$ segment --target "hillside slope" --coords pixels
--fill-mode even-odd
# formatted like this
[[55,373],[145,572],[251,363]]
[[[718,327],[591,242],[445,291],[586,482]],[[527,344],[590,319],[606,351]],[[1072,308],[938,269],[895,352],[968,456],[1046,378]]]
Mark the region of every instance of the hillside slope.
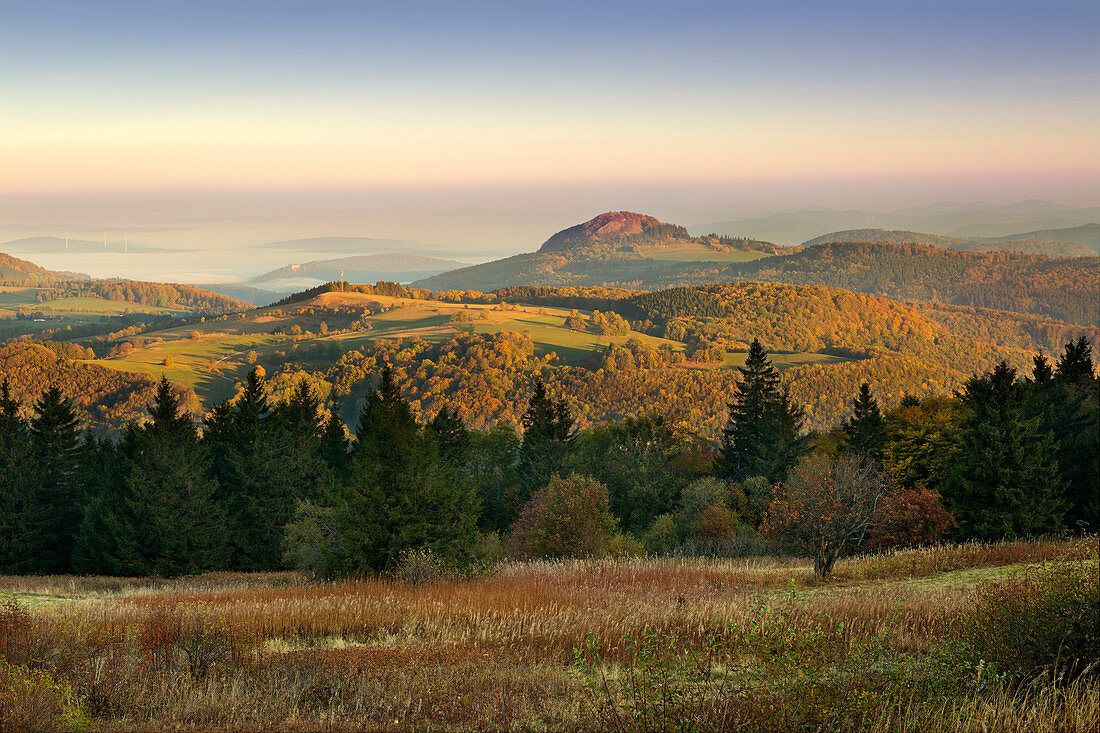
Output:
[[989,238],[984,241],[999,242],[1018,240],[1027,240],[1049,242],[1074,242],[1085,246],[1095,253],[1100,255],[1100,223],[1090,223],[1077,227],[1039,230],[1010,235],[1005,237]]
[[648,288],[696,263],[726,263],[743,262],[771,255],[787,250],[771,243],[748,239],[710,235],[691,237],[683,227],[662,222],[650,216],[620,211],[608,212],[554,234],[537,251],[464,268],[416,281],[415,286],[436,290],[493,290],[505,287],[531,285],[554,286],[586,286],[614,284],[637,288]]
[[357,283],[390,280],[401,282],[410,282],[467,266],[469,263],[400,253],[384,253],[306,262],[276,269],[253,278],[248,284],[253,286],[278,290],[302,289],[341,279]]
[[30,285],[42,285],[57,282],[69,278],[63,273],[52,272],[33,263],[4,253],[0,253],[0,281]]
[[803,248],[823,244],[851,242],[913,244],[965,252],[993,252],[1000,251],[1042,255],[1054,257],[1081,257],[1095,255],[1094,249],[1073,240],[1061,240],[1045,239],[1023,235],[983,240],[938,235],[908,231],[871,228],[837,231],[811,239],[803,243]]

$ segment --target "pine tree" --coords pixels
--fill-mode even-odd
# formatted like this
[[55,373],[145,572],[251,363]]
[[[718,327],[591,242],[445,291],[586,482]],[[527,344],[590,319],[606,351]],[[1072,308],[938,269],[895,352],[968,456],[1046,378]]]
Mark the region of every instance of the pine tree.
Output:
[[36,496],[35,463],[30,438],[25,420],[21,417],[21,404],[12,398],[9,380],[5,378],[0,387],[0,574],[16,574],[28,570],[26,563],[30,559],[28,549]]
[[162,378],[154,401],[149,410],[152,420],[141,426],[130,424],[123,440],[123,472],[121,499],[104,520],[107,527],[115,527],[118,533],[115,554],[110,561],[126,574],[168,577],[220,569],[225,563],[225,520],[215,500],[216,483],[209,478],[200,452],[196,429],[188,414],[180,409],[179,399],[167,378]]
[[522,418],[523,435],[518,458],[519,484],[507,503],[507,523],[509,527],[535,490],[545,486],[554,474],[565,475],[571,467],[571,446],[573,419],[563,398],[550,398],[545,382],[536,376],[528,408]]
[[341,569],[344,574],[359,574],[391,568],[409,549],[428,548],[447,561],[461,562],[468,554],[473,542],[478,512],[477,497],[471,486],[459,476],[452,465],[440,459],[435,435],[418,425],[407,402],[401,396],[389,366],[382,371],[378,388],[369,396],[361,412],[350,480],[337,507],[337,520],[344,537],[345,551]]
[[1058,461],[1064,483],[1063,495],[1067,502],[1065,521],[1066,527],[1077,530],[1095,530],[1100,524],[1100,380],[1095,377],[1091,344],[1084,338],[1066,345],[1055,372],[1051,373],[1049,366],[1040,374],[1040,356],[1035,357],[1036,368],[1028,399],[1024,406],[1025,416],[1038,418],[1043,430],[1049,432],[1056,441]]
[[1059,495],[1061,486],[1055,444],[1050,434],[1042,430],[1039,418],[1025,419],[1021,410],[1025,396],[1023,384],[1017,382],[1015,369],[1002,362],[989,373],[972,377],[957,394],[965,410],[955,463],[941,490],[958,523],[962,537],[989,540],[1027,536],[1054,530],[1060,525],[1063,508]]
[[844,423],[843,427],[850,449],[881,461],[885,440],[885,423],[876,399],[872,394],[868,385],[865,381],[861,386],[860,391],[853,404],[853,415]]
[[463,465],[466,461],[469,448],[469,433],[456,411],[452,413],[445,405],[436,414],[428,426],[429,431],[436,443],[439,455],[442,459],[457,467]]
[[744,366],[739,368],[742,378],[736,386],[733,400],[728,403],[729,416],[715,465],[717,475],[728,482],[742,482],[751,477],[763,476],[772,484],[784,480],[787,472],[808,449],[809,439],[801,433],[805,413],[803,409],[793,403],[787,390],[779,387],[780,377],[759,341],[754,338]]
[[28,542],[28,572],[66,574],[71,571],[71,562],[83,498],[78,480],[80,443],[77,427],[78,423],[71,401],[63,397],[58,387],[50,386],[35,404],[36,415],[30,422],[30,435],[38,477],[34,502],[29,518],[30,534]]

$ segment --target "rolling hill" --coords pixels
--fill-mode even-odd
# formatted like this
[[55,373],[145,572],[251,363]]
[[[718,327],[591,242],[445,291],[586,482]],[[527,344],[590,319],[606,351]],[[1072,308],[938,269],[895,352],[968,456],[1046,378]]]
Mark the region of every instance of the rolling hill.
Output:
[[802,243],[803,248],[823,244],[853,242],[880,242],[898,244],[913,244],[965,252],[987,252],[1002,251],[1044,255],[1054,257],[1087,257],[1096,254],[1093,248],[1072,240],[1039,239],[1025,235],[985,240],[979,240],[899,230],[869,229],[854,229],[834,232],[814,238]]
[[60,273],[47,270],[31,262],[0,252],[0,281],[32,285],[43,285],[70,279],[67,273]]
[[[757,281],[836,287],[898,299],[923,300],[1040,315],[1072,323],[1095,324],[1100,322],[1100,260],[1094,257],[1056,259],[1034,254],[1002,252],[962,252],[942,247],[972,242],[968,240],[880,229],[841,232],[821,238],[845,240],[838,242],[810,240],[804,248],[793,250],[751,240],[712,236],[682,239],[683,228],[630,212],[611,212],[551,236],[539,251],[460,269],[415,282],[416,286],[437,290],[476,290],[485,292],[523,286],[572,287],[607,286],[646,289],[736,281]],[[922,239],[920,244],[877,241],[882,239]],[[1088,252],[1081,244],[1058,245]],[[876,241],[847,241],[859,236]]]
[[558,232],[545,241],[537,251],[464,268],[416,281],[415,286],[437,290],[493,290],[504,287],[530,285],[564,286],[569,285],[585,286],[613,283],[639,288],[651,287],[669,273],[679,272],[691,263],[725,263],[742,262],[771,255],[785,250],[773,244],[749,239],[709,235],[692,238],[683,227],[662,222],[652,217],[631,212],[607,212],[588,221]]
[[824,428],[843,418],[862,379],[882,385],[880,399],[889,406],[906,394],[941,394],[958,387],[968,375],[1004,359],[1024,370],[1036,350],[1057,351],[1065,341],[1082,334],[1095,339],[1100,330],[1031,316],[945,305],[907,303],[828,287],[744,282],[644,292],[590,288],[516,288],[494,295],[445,293],[438,297],[411,288],[355,286],[356,291],[322,290],[285,304],[131,335],[119,334],[107,343],[112,352],[93,361],[97,366],[154,377],[164,375],[195,390],[208,410],[215,401],[234,396],[249,368],[263,366],[278,398],[304,377],[352,425],[382,363],[393,364],[415,410],[427,418],[445,404],[475,428],[488,429],[498,422],[515,426],[523,412],[533,377],[539,375],[568,399],[581,427],[656,409],[709,439],[716,436],[724,420],[724,408],[751,338],[761,338],[796,398],[806,405],[812,427]]
[[380,280],[391,280],[399,282],[408,282],[430,277],[455,269],[466,267],[468,263],[400,253],[385,253],[314,261],[290,265],[269,272],[249,280],[248,285],[260,288],[285,291],[299,290],[340,279],[350,282],[374,282]]
[[1039,230],[1010,235],[1005,237],[989,238],[984,241],[999,242],[1017,240],[1023,240],[1049,242],[1074,242],[1085,246],[1095,253],[1100,255],[1100,223],[1090,223],[1077,227]]

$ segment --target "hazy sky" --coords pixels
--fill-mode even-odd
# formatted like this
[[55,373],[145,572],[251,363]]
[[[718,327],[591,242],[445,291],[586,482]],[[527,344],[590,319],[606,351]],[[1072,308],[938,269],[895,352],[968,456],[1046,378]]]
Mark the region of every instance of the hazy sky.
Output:
[[1100,174],[1100,3],[1094,2],[757,2],[276,2],[7,2],[0,2],[0,195],[118,192],[560,186],[625,183],[663,186],[716,184],[725,181],[829,181],[887,176],[946,181],[969,179],[1060,182],[1065,193]]

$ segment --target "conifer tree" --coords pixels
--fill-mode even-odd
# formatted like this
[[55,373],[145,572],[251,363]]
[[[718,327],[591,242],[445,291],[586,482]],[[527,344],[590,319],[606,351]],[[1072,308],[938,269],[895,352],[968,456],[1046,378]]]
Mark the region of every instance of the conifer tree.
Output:
[[12,397],[9,381],[6,377],[0,387],[0,574],[16,574],[27,570],[29,539],[33,509],[36,501],[35,463],[26,423],[21,414],[21,404]]
[[63,397],[58,386],[50,386],[35,404],[35,415],[30,422],[30,434],[35,464],[37,468],[36,495],[29,515],[28,571],[36,573],[69,573],[83,497],[78,479],[80,442],[77,428],[78,422],[71,401]]
[[742,482],[751,477],[762,476],[773,484],[784,479],[787,472],[808,449],[808,438],[801,433],[805,413],[802,408],[794,404],[787,389],[779,387],[780,377],[759,341],[754,338],[744,366],[739,368],[742,378],[736,386],[733,400],[727,404],[729,412],[727,426],[723,431],[722,446],[715,462],[717,476],[729,482]]
[[161,379],[154,402],[149,408],[151,421],[141,426],[130,424],[123,440],[122,497],[107,523],[116,525],[118,533],[116,555],[111,559],[127,574],[168,577],[220,569],[224,562],[225,521],[215,499],[215,483],[209,478],[198,447],[197,433],[189,414],[181,409],[178,396],[166,378]]
[[455,468],[465,464],[469,447],[469,433],[456,411],[452,413],[445,405],[436,414],[428,426],[429,431],[436,443],[440,458],[451,463]]
[[1023,408],[1026,416],[1038,418],[1043,429],[1052,435],[1057,444],[1057,457],[1064,484],[1064,497],[1068,503],[1064,522],[1070,529],[1092,531],[1100,526],[1100,379],[1096,379],[1091,343],[1082,337],[1076,342],[1068,342],[1054,372],[1047,364],[1045,371],[1040,369],[1041,354],[1035,358],[1036,366],[1028,399]]
[[508,525],[512,522],[535,490],[545,485],[553,475],[567,473],[571,464],[571,446],[573,419],[564,398],[553,399],[549,394],[545,384],[541,378],[536,377],[528,408],[522,419],[523,436],[518,458],[520,483],[515,494],[508,503]]
[[418,425],[407,402],[401,396],[388,364],[382,372],[378,388],[369,396],[361,411],[351,477],[337,509],[337,518],[345,543],[341,571],[346,574],[359,574],[391,568],[409,549],[428,548],[445,560],[461,562],[468,554],[473,542],[478,510],[477,497],[471,486],[460,478],[452,465],[440,460],[435,436]]
[[867,383],[863,382],[853,404],[853,414],[843,425],[848,445],[853,452],[861,453],[881,461],[885,440],[885,423],[878,404]]
[[349,445],[347,429],[336,408],[334,408],[325,424],[321,439],[320,453],[336,482],[346,480],[349,469]]
[[[293,501],[301,500],[318,501],[332,479],[332,474],[322,454],[322,439],[324,424],[320,400],[306,379],[300,379],[290,398],[277,404],[273,412],[275,420],[278,462],[278,473],[286,484]],[[284,524],[290,517],[286,515],[275,519],[278,524]]]
[[945,481],[941,491],[958,523],[962,536],[987,540],[1026,536],[1054,530],[1059,526],[1064,508],[1059,496],[1061,485],[1054,441],[1049,433],[1042,430],[1039,418],[1026,419],[1021,410],[1025,396],[1023,385],[1016,380],[1016,370],[1002,361],[989,374],[972,376],[957,395],[964,409],[958,449],[952,472]]

